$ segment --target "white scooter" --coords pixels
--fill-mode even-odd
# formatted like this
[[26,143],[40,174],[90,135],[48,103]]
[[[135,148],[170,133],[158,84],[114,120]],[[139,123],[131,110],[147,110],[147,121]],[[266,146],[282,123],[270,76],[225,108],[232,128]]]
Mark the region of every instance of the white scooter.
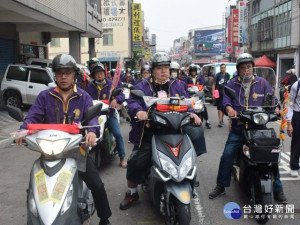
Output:
[[[51,225],[58,224],[67,225],[71,224],[75,225],[90,224],[90,219],[94,211],[94,203],[91,192],[80,178],[78,174],[78,170],[85,172],[88,148],[83,145],[83,137],[77,125],[77,134],[70,133],[76,126],[68,124],[44,124],[39,126],[42,130],[26,136],[25,144],[30,150],[40,152],[41,156],[34,162],[30,175],[29,187],[27,191],[27,225]],[[99,115],[101,110],[101,104],[90,108],[84,117],[84,121],[88,121],[94,117]],[[23,121],[23,112],[18,108],[12,107],[8,107],[8,114],[19,122]],[[63,127],[70,130],[70,132],[58,131]],[[18,132],[14,134],[16,139],[18,136]]]

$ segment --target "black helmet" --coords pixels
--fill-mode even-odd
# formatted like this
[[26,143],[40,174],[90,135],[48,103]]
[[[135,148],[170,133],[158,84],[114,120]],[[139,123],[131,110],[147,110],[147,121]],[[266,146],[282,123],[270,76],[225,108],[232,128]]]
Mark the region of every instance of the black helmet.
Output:
[[167,53],[163,52],[159,52],[155,53],[152,57],[151,62],[152,64],[151,65],[153,70],[156,66],[163,65],[170,65],[171,61],[169,55]]
[[104,71],[105,71],[104,65],[102,63],[98,62],[96,63],[94,63],[92,68],[91,75],[93,78],[95,73],[95,72]]
[[113,69],[110,71],[111,77],[112,78],[113,78],[115,74],[115,69]]
[[126,68],[125,74],[126,72],[126,74],[129,73],[131,74],[131,69],[130,68]]
[[91,72],[95,64],[99,62],[98,58],[95,57],[91,59],[86,63],[88,63],[88,67]]
[[141,73],[146,70],[146,71],[150,71],[150,69],[149,65],[146,65],[142,66],[141,70],[140,74]]
[[242,62],[243,63],[251,62],[254,67],[255,63],[254,60],[251,54],[247,53],[242,53],[242,55],[241,53],[237,59],[236,64],[237,71],[239,66]]
[[196,73],[197,69],[197,68],[195,64],[191,64],[189,67],[189,73],[190,75],[192,71],[195,71]]
[[54,57],[52,64],[52,70],[55,72],[56,69],[67,68],[73,68],[76,72],[78,68],[77,68],[75,59],[70,55],[66,54],[60,54]]

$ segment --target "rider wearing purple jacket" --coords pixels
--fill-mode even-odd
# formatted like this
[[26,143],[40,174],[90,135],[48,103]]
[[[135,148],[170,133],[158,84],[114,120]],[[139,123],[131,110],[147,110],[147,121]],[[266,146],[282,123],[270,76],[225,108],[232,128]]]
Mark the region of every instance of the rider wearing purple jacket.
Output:
[[[132,129],[130,132],[130,141],[135,145],[132,153],[128,160],[127,175],[126,174],[128,189],[124,199],[120,205],[120,209],[123,210],[130,208],[133,202],[138,200],[139,196],[137,192],[137,185],[142,182],[142,178],[147,175],[151,165],[151,157],[152,153],[151,148],[151,142],[154,131],[152,127],[145,122],[134,122],[132,125]],[[176,80],[170,79],[170,74],[169,70],[170,64],[170,58],[166,53],[158,52],[152,57],[152,75],[148,79],[144,80],[135,86],[135,90],[142,90],[146,96],[157,96],[159,91],[165,91],[168,96],[177,97],[182,97],[180,96],[188,97],[183,85]],[[206,152],[206,148],[203,130],[201,127],[185,126],[182,131],[188,134],[192,141],[197,155],[202,154]],[[129,113],[132,118],[136,116],[138,120],[146,120],[148,117],[148,109],[143,100],[130,98],[128,102]],[[191,118],[194,118],[195,123],[199,125],[201,124],[200,118],[195,114],[191,112]]]
[[[112,87],[112,80],[105,78],[105,69],[102,63],[99,62],[93,67],[91,75],[94,80],[87,86],[86,90],[94,100],[110,100],[109,105],[110,103],[110,108],[107,122],[108,128],[113,134],[116,140],[116,149],[118,152],[120,159],[120,165],[123,169],[127,167],[127,163],[125,159],[125,151],[124,144],[118,120],[116,116],[116,110],[117,104],[122,104],[126,98],[122,92],[118,95],[109,99]],[[120,87],[120,83],[119,83],[117,88]]]
[[[56,78],[57,87],[46,90],[39,94],[35,102],[30,109],[24,123],[21,127],[22,130],[27,127],[26,123],[48,123],[52,124],[59,123],[66,123],[66,114],[70,117],[74,116],[74,121],[79,123],[82,119],[84,114],[92,104],[92,98],[83,90],[76,87],[76,81],[75,76],[77,69],[76,62],[72,56],[64,54],[60,54],[53,59],[52,68]],[[101,218],[100,225],[110,225],[108,218],[112,215],[104,186],[104,185],[100,178],[97,170],[90,156],[88,155],[86,163],[86,172],[78,171],[79,176],[85,181],[92,193],[98,217]],[[88,132],[85,137],[87,146],[94,146],[96,142],[96,134],[99,134],[99,129],[95,128],[89,128]],[[88,125],[98,125],[97,118],[92,119],[94,120],[89,121]],[[17,145],[22,144],[22,139],[16,140]]]
[[[269,83],[264,79],[253,74],[254,59],[249,53],[243,53],[238,57],[236,65],[238,71],[238,75],[232,79],[226,85],[235,91],[237,98],[234,100],[230,98],[224,92],[223,103],[223,109],[225,114],[230,117],[236,117],[241,110],[243,106],[249,105],[250,106],[262,106],[264,102],[264,97],[268,94],[273,94],[273,91]],[[225,192],[225,187],[230,187],[231,176],[231,172],[236,154],[242,147],[243,143],[243,139],[242,132],[245,128],[245,124],[239,125],[236,120],[233,120],[229,135],[225,145],[225,148],[220,161],[217,179],[217,184],[213,191],[210,192],[209,197],[210,199],[214,199],[224,194]],[[282,184],[280,180],[279,169],[277,170],[274,185],[274,199],[279,203],[286,203],[287,200],[283,192]],[[279,114],[279,109],[277,106],[276,110]]]

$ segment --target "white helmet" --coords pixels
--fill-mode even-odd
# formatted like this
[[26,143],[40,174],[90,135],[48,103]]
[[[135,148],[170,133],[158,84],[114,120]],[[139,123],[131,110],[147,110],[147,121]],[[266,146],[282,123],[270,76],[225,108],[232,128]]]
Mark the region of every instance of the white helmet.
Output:
[[180,70],[180,66],[176,61],[172,61],[170,64],[170,70],[178,70],[179,71]]

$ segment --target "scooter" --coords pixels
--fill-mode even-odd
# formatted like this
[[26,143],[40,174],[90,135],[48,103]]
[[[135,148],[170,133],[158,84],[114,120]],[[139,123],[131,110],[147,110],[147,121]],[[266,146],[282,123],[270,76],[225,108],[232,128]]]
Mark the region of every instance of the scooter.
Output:
[[[237,118],[238,122],[246,124],[246,128],[243,133],[243,147],[237,156],[236,161],[233,167],[233,177],[240,185],[245,192],[251,199],[252,207],[260,205],[262,206],[262,212],[256,211],[255,214],[255,218],[258,223],[264,224],[269,220],[270,214],[270,210],[268,210],[268,206],[274,204],[273,197],[273,183],[275,179],[275,176],[278,171],[278,166],[280,159],[282,145],[280,139],[276,137],[276,131],[272,128],[267,128],[266,123],[277,120],[277,115],[275,112],[275,102],[273,94],[269,94],[265,96],[264,105],[258,106],[250,106],[246,107],[243,103],[240,104],[243,108]],[[226,86],[225,85],[224,91],[232,100],[237,100],[236,92],[232,89]]]
[[[190,97],[194,97],[198,96],[199,98],[199,99],[196,103],[195,101],[194,110],[195,112],[199,118],[203,121],[204,113],[206,107],[205,104],[208,104],[203,101],[205,100],[204,96],[206,92],[210,92],[209,91],[206,87],[204,89],[203,87],[203,85],[190,85],[189,83],[188,88],[188,93]],[[201,90],[202,89],[204,90]]]
[[[100,169],[101,165],[105,163],[110,162],[113,157],[118,153],[115,151],[116,143],[115,139],[111,132],[109,131],[107,123],[107,114],[109,113],[110,107],[109,108],[110,101],[106,100],[93,100],[93,105],[101,104],[102,105],[101,114],[98,118],[98,120],[100,127],[100,134],[99,138],[97,138],[96,142],[96,146],[95,146],[91,149],[90,154],[97,168]],[[112,97],[116,96],[122,91],[121,89],[117,89],[112,92],[111,98]],[[118,121],[120,125],[120,118],[118,110],[115,110],[115,115],[118,120]]]
[[[25,144],[30,150],[39,152],[41,155],[34,163],[30,173],[29,187],[27,191],[27,225],[48,225],[63,224],[67,225],[72,224],[77,225],[86,224],[90,224],[90,219],[94,212],[94,203],[91,192],[86,185],[80,178],[78,174],[78,170],[85,171],[85,165],[87,154],[89,148],[84,146],[83,136],[80,132],[80,127],[75,124],[37,124],[39,125],[28,124],[29,131],[25,131],[27,135],[25,140]],[[101,109],[101,104],[90,108],[84,118],[82,125],[100,113]],[[19,122],[23,122],[23,114],[20,109],[13,107],[8,107],[8,114]],[[14,138],[20,137],[20,133],[16,132]],[[25,134],[23,130],[21,136]],[[82,131],[85,127],[81,127]]]
[[131,90],[135,87],[132,84],[128,83],[122,83],[123,92],[125,96],[125,100],[122,104],[120,110],[120,115],[125,119],[126,119],[127,122],[130,122],[130,117],[128,113],[128,108],[127,99],[129,98],[130,94],[130,90]]
[[167,224],[175,224],[186,225],[190,224],[191,216],[190,204],[193,193],[196,176],[197,167],[195,150],[189,136],[180,132],[181,128],[191,123],[190,118],[190,113],[186,111],[190,105],[189,99],[181,99],[177,97],[165,98],[158,98],[150,96],[145,96],[141,90],[133,90],[130,95],[138,99],[144,99],[145,104],[150,107],[149,118],[150,126],[154,127],[155,132],[152,138],[152,164],[149,175],[145,180],[145,184],[148,188],[155,207],[164,215]]

